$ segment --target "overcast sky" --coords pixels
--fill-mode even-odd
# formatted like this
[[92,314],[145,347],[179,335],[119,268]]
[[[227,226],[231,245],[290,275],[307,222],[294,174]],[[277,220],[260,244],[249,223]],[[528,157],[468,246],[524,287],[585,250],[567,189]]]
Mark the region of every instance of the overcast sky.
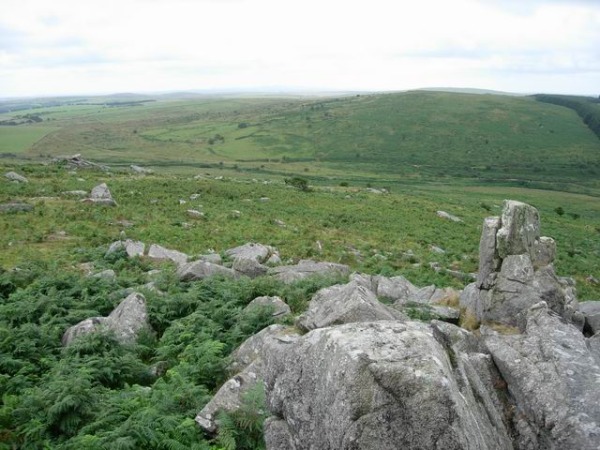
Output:
[[529,93],[542,92],[600,95],[600,0],[177,0],[3,0],[0,21],[0,97],[77,94],[195,90],[403,90],[424,87],[470,87]]

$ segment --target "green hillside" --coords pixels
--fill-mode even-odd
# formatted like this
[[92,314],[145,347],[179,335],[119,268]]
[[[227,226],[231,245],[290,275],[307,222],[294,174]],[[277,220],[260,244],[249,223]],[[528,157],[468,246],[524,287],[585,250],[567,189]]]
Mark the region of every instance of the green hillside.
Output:
[[[309,172],[314,177],[356,175],[408,180],[437,179],[448,177],[521,184],[534,183],[538,187],[556,188],[556,183],[575,183],[586,192],[594,193],[600,171],[600,141],[573,110],[560,106],[539,102],[535,98],[417,91],[413,92],[333,98],[198,98],[182,100],[132,101],[103,99],[104,103],[90,99],[84,102],[19,111],[20,116],[34,111],[48,125],[59,128],[31,144],[27,138],[17,139],[13,127],[0,127],[0,142],[5,141],[9,132],[13,142],[23,142],[24,148],[10,150],[33,158],[80,153],[90,159],[113,164],[146,164],[158,167],[213,165],[218,164],[246,170],[279,173]],[[33,133],[35,126],[26,124],[15,127],[23,134]],[[16,113],[0,114],[0,121],[6,121]]]

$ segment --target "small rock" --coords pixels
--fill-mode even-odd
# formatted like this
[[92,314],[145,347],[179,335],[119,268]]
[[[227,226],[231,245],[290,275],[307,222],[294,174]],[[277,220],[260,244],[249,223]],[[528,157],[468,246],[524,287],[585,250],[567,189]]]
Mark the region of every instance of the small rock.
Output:
[[193,217],[191,218],[196,218],[200,219],[205,218],[205,214],[204,213],[197,210],[192,209],[188,209],[187,212],[188,216]]
[[433,253],[444,254],[447,252],[443,249],[437,246],[431,244],[430,249]]
[[182,199],[179,199],[179,205],[183,205],[187,203],[186,200]]
[[188,255],[182,252],[175,250],[168,249],[156,244],[152,244],[148,252],[148,257],[157,260],[169,260],[179,265],[185,264],[188,260]]
[[291,314],[291,309],[280,297],[276,296],[262,296],[256,298],[249,303],[244,309],[244,311],[249,311],[256,308],[263,307],[268,307],[273,309],[272,316],[277,318],[284,317]]
[[135,173],[142,174],[148,174],[152,173],[152,170],[144,168],[140,166],[136,165],[130,165],[130,167]]
[[28,183],[28,179],[25,177],[16,173],[16,172],[11,171],[4,174],[5,178],[11,181],[19,183]]
[[198,193],[193,193],[195,194],[190,195],[190,200],[193,201],[197,199],[202,195]]
[[16,202],[10,202],[8,203],[0,204],[0,213],[8,213],[25,212],[29,212],[33,210],[33,206],[26,203]]
[[270,198],[268,197],[262,197],[258,200],[261,202],[266,202],[270,201]]
[[97,278],[110,279],[115,279],[116,275],[115,271],[111,269],[107,269],[107,270],[102,271],[93,275],[93,277]]
[[145,251],[145,244],[140,241],[134,241],[130,239],[127,239],[123,241],[117,241],[111,244],[105,255],[108,255],[117,251],[122,248],[126,251],[129,257],[139,256],[143,256]]
[[462,222],[462,219],[461,219],[456,216],[450,214],[444,211],[437,211],[436,213],[438,217],[455,222]]
[[205,261],[201,260],[184,264],[178,269],[177,274],[181,281],[192,281],[201,280],[212,276],[219,275],[235,278],[237,273],[234,270],[215,264]]
[[91,193],[89,198],[82,200],[84,202],[107,205],[108,206],[117,206],[117,204],[113,198],[108,187],[105,182],[92,189]]

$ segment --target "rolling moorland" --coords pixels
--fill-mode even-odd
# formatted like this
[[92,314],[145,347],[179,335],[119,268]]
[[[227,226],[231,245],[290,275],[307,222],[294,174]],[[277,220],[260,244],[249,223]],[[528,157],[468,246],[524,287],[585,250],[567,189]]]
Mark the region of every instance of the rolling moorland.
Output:
[[[222,419],[227,425],[217,437],[202,434],[192,419],[227,377],[227,355],[246,338],[273,321],[268,311],[245,315],[241,309],[258,295],[280,295],[298,315],[316,290],[340,280],[320,279],[288,286],[266,279],[217,279],[193,283],[180,283],[171,264],[105,253],[109,244],[125,236],[198,255],[257,241],[277,248],[285,262],[308,258],[349,264],[353,270],[389,276],[402,274],[417,285],[464,287],[465,281],[431,268],[433,264],[459,273],[476,272],[482,219],[500,213],[503,199],[513,198],[535,205],[542,217],[543,234],[557,239],[556,273],[575,278],[580,300],[600,300],[600,177],[600,140],[574,109],[525,97],[427,92],[407,93],[318,98],[238,97],[150,98],[138,96],[52,100],[51,104],[14,103],[0,117],[0,173],[15,171],[27,177],[29,183],[0,182],[0,203],[23,202],[34,207],[30,212],[0,213],[0,328],[2,351],[0,366],[0,448],[260,448],[261,420],[254,407]],[[143,336],[134,346],[118,346],[111,335],[94,334],[65,349],[59,343],[66,328],[88,317],[108,315],[126,290],[147,283],[150,269],[161,269],[156,284],[167,296],[145,290],[154,335]],[[106,181],[118,205],[113,208],[84,203],[65,192],[90,189]],[[76,169],[51,158],[78,154],[109,169]],[[87,277],[81,270],[85,262],[96,272],[113,268],[115,279]],[[151,377],[148,370],[160,361],[168,367],[165,376]],[[435,214],[441,209],[459,217],[463,222],[446,221]],[[153,173],[134,173],[131,163],[153,169]],[[248,399],[253,407],[261,401],[259,393]],[[294,177],[307,180],[309,188],[291,181]],[[189,217],[188,208],[203,212],[201,217]]]

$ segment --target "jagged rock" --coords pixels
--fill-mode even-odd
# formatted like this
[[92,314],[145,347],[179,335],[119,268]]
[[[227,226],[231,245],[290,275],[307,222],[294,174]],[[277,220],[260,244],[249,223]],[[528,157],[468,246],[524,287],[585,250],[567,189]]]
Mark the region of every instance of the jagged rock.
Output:
[[0,204],[0,213],[8,213],[25,212],[29,212],[33,210],[33,206],[26,203],[18,202],[10,202],[8,203]]
[[12,171],[10,171],[6,173],[5,172],[4,177],[9,180],[18,183],[28,183],[28,179],[27,178]]
[[579,303],[579,310],[585,317],[585,326],[584,331],[592,335],[600,332],[600,301],[590,301],[586,302]]
[[241,372],[225,382],[205,407],[196,415],[195,420],[200,427],[210,433],[214,432],[218,429],[217,414],[220,411],[231,412],[237,410],[242,404],[242,399],[244,394],[261,382],[259,376],[263,362],[259,360],[246,368]]
[[232,352],[231,357],[232,362],[229,367],[230,373],[237,373],[243,370],[253,362],[259,358],[264,358],[266,352],[270,346],[277,345],[287,346],[296,341],[299,337],[298,331],[294,328],[278,324],[274,324],[265,328],[242,343],[237,349]]
[[237,349],[231,355],[233,361],[229,369],[235,372],[240,371],[224,384],[213,398],[197,415],[195,420],[201,428],[212,433],[218,428],[217,413],[221,411],[232,412],[241,407],[243,395],[259,383],[263,383],[264,375],[264,360],[266,353],[287,347],[299,338],[296,330],[279,325],[271,325],[248,339]]
[[129,257],[143,256],[145,251],[145,244],[140,241],[136,241],[129,239],[122,241],[117,241],[112,243],[106,253],[108,255],[117,251],[121,249],[124,249]]
[[152,244],[149,249],[148,253],[148,257],[158,260],[168,260],[172,261],[178,265],[182,265],[188,262],[188,255],[182,252],[176,250],[168,249],[156,244]]
[[577,311],[577,303],[573,287],[556,276],[552,264],[556,249],[554,239],[540,236],[540,220],[538,211],[531,206],[517,201],[506,200],[501,218],[485,218],[480,244],[480,259],[479,272],[476,283],[463,291],[461,302],[467,313],[476,317],[480,322],[491,321],[524,329],[526,316],[528,308],[541,301],[546,301],[550,308],[567,319],[582,326],[582,317]]
[[315,275],[326,276],[347,276],[350,272],[350,268],[346,265],[328,262],[317,262],[310,260],[301,260],[295,265],[281,266],[269,269],[269,274],[286,284],[290,284],[295,282]]
[[484,220],[482,233],[479,248],[479,269],[477,281],[477,287],[487,289],[493,284],[494,280],[489,278],[499,269],[500,260],[496,252],[496,235],[500,226],[500,219],[497,217],[489,217]]
[[265,438],[268,449],[324,450],[377,449],[472,449],[507,450],[513,448],[498,413],[490,409],[494,406],[481,382],[478,391],[469,383],[470,378],[465,375],[462,386],[455,378],[453,364],[445,349],[434,337],[429,325],[413,322],[381,321],[365,323],[355,323],[313,330],[288,347],[265,352],[265,382],[268,408],[273,417],[265,423]]
[[92,190],[89,198],[82,200],[84,202],[107,205],[110,206],[117,206],[116,200],[114,200],[106,183],[103,183],[94,187]]
[[437,211],[436,213],[438,217],[455,222],[463,222],[461,221],[463,220],[458,217],[450,214],[444,211]]
[[563,321],[543,301],[529,308],[525,333],[520,335],[501,335],[483,327],[482,332],[486,344],[516,403],[516,416],[519,421],[517,429],[530,430],[527,434],[521,436],[517,448],[538,449],[568,449],[597,450],[600,446],[600,390],[597,385],[600,378],[600,360],[588,347],[586,340],[578,329]]
[[538,211],[533,207],[521,202],[510,200],[505,200],[501,220],[501,226],[496,235],[496,246],[497,252],[500,258],[504,258],[510,255],[532,254],[530,252],[535,242],[540,237],[540,219]]
[[308,310],[298,318],[297,325],[304,330],[311,330],[337,324],[356,322],[364,322],[378,320],[407,320],[406,316],[396,310],[390,308],[378,301],[374,293],[357,282],[354,281],[344,285],[337,285],[322,289],[315,294],[309,303]]
[[177,269],[177,275],[181,281],[195,281],[218,275],[232,277],[236,277],[236,273],[234,270],[202,260],[196,261],[184,264]]
[[254,299],[244,308],[244,311],[249,311],[257,308],[266,307],[273,309],[272,316],[277,318],[281,318],[291,314],[291,309],[280,297],[276,296],[262,296]]
[[266,275],[268,271],[268,267],[260,263],[258,260],[239,257],[236,257],[231,268],[241,274],[253,278]]
[[103,328],[113,331],[120,342],[125,343],[130,343],[134,341],[141,330],[150,328],[144,295],[133,292],[126,298],[112,311],[108,317],[95,317],[87,319],[67,329],[62,338],[62,342],[63,346],[68,346],[79,336],[91,333]]

